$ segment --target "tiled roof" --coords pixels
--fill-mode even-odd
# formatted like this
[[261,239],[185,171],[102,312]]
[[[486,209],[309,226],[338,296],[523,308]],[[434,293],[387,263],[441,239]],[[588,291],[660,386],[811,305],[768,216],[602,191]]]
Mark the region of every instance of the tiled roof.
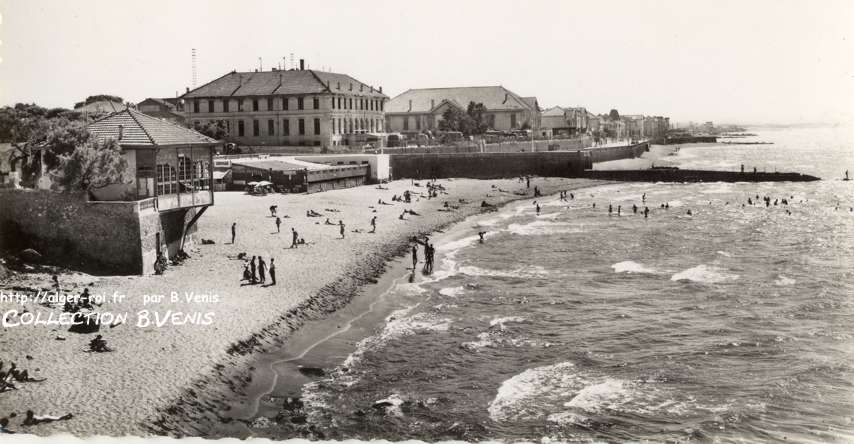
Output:
[[248,72],[231,72],[183,95],[184,99],[219,97],[230,96],[238,97],[243,96],[263,96],[285,94],[353,93],[371,97],[388,98],[376,89],[357,80],[345,74],[332,73],[312,70],[278,70],[276,71]]
[[554,106],[556,107],[553,107],[543,111],[542,114],[543,117],[549,117],[558,116],[563,117],[565,112],[565,110],[558,106]]
[[[88,131],[99,140],[116,139],[122,146],[149,146],[182,145],[217,144],[217,141],[198,132],[175,124],[166,120],[156,118],[142,113],[133,109],[126,109],[107,116],[92,123],[87,126]],[[119,125],[123,127],[121,140],[119,140]]]
[[411,89],[395,97],[388,102],[385,109],[386,113],[428,113],[433,106],[437,105],[445,99],[458,105],[463,109],[467,109],[469,102],[481,103],[489,110],[531,110],[527,102],[521,97],[501,86],[483,86],[479,87],[432,88],[424,89]]
[[165,99],[157,98],[148,98],[138,103],[137,106],[143,105],[146,102],[150,101],[170,109],[175,109],[176,105],[170,102]]
[[538,111],[540,110],[536,97],[531,96],[529,97],[524,97],[522,98],[529,107],[530,109]]

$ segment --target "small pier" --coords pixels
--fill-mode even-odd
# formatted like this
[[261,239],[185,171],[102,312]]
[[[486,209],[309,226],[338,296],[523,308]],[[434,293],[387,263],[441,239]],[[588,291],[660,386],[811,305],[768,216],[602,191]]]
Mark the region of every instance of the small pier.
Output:
[[602,180],[643,182],[802,182],[817,181],[821,179],[813,176],[789,172],[775,172],[771,173],[763,172],[714,171],[708,170],[685,170],[674,168],[655,168],[643,170],[586,170],[581,177]]

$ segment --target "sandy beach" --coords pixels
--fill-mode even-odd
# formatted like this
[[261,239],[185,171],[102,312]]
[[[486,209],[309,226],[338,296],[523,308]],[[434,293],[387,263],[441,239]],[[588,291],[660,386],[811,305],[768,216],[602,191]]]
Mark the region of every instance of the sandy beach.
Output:
[[[528,191],[519,180],[439,180],[448,192],[428,201],[424,182],[415,187],[410,181],[395,181],[381,188],[367,186],[308,195],[282,195],[252,196],[239,192],[217,192],[215,203],[199,221],[196,238],[214,240],[214,245],[195,244],[189,251],[191,258],[160,276],[129,276],[97,277],[71,272],[59,276],[63,292],[78,293],[87,285],[93,295],[105,294],[105,301],[96,311],[128,314],[125,323],[101,326],[100,332],[113,352],[93,353],[85,351],[94,335],[70,333],[65,325],[21,325],[5,327],[0,335],[0,361],[15,362],[34,378],[46,378],[43,382],[16,383],[16,389],[0,393],[0,417],[16,413],[8,429],[42,436],[66,431],[78,435],[200,434],[191,425],[192,417],[216,415],[219,400],[246,382],[244,365],[251,354],[279,344],[307,319],[318,319],[346,304],[367,283],[376,282],[389,259],[405,253],[411,236],[429,233],[481,211],[482,200],[497,205],[532,196],[535,185],[545,194],[600,184],[580,179],[534,178]],[[278,283],[274,286],[241,285],[242,261],[235,258],[240,252],[275,259]],[[14,274],[0,281],[0,290],[27,292],[50,289],[50,273]],[[62,313],[61,307],[46,307],[34,302],[1,301],[0,312]],[[38,415],[74,415],[72,419],[30,426],[20,424],[27,409]],[[407,188],[416,195],[411,205],[392,201],[392,195],[401,195]],[[291,227],[295,228],[308,244],[291,250]],[[279,234],[268,208],[275,204],[283,221]],[[236,243],[230,244],[230,225],[237,222]],[[445,201],[460,207],[455,211],[440,211]],[[377,216],[377,233],[368,233],[372,216]],[[346,224],[345,239],[339,235],[338,220]],[[420,214],[398,218],[405,208]],[[323,217],[305,217],[308,210],[318,211]],[[165,324],[144,326],[145,320]],[[154,301],[152,295],[164,295],[161,301]],[[379,198],[393,205],[378,205]],[[324,224],[327,217],[335,226]],[[513,192],[528,192],[526,197]]]

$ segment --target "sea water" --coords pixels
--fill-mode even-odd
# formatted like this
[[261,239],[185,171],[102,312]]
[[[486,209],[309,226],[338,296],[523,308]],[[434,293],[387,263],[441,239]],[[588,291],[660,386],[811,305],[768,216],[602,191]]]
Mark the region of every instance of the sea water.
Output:
[[[574,191],[575,199],[539,198],[540,215],[530,200],[513,203],[498,212],[470,218],[437,240],[435,273],[410,281],[404,279],[386,295],[399,304],[370,335],[354,344],[351,353],[326,375],[301,387],[306,421],[328,438],[349,438],[571,441],[678,440],[851,442],[854,438],[854,219],[854,182],[840,181],[845,169],[854,169],[854,133],[844,128],[773,129],[749,128],[759,136],[743,140],[771,141],[774,145],[689,145],[655,163],[689,168],[795,171],[822,177],[821,182],[793,183],[614,184]],[[282,439],[298,429],[284,426],[266,431]],[[485,243],[478,242],[478,231],[486,231]],[[770,196],[772,205],[765,207],[763,197]]]

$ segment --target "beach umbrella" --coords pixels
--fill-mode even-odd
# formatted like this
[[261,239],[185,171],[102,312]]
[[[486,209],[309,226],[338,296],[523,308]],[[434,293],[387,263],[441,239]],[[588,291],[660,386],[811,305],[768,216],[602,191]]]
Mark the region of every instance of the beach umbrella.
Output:
[[258,185],[258,182],[253,182],[255,181],[247,183],[248,186],[254,186]]

